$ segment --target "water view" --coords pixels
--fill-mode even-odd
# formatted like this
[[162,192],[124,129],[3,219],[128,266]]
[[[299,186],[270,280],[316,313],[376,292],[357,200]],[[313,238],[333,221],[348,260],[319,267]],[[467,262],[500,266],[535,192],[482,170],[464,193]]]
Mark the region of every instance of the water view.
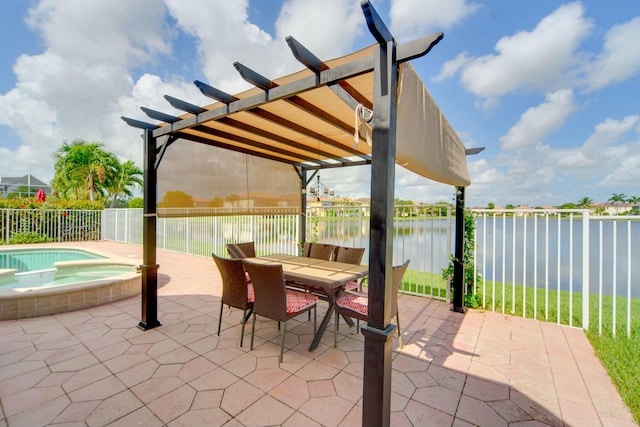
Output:
[[[483,218],[477,219],[476,252],[477,265],[486,280],[495,280],[499,282],[522,284],[530,286],[544,287],[547,280],[550,288],[557,289],[558,279],[562,290],[582,291],[583,278],[583,241],[581,220],[558,219],[554,217],[537,219],[533,218],[516,218],[511,217]],[[613,284],[615,275],[616,295],[627,294],[629,267],[629,257],[640,253],[640,221],[626,221],[616,224],[611,221],[591,220],[589,226],[589,251],[588,256],[590,292],[597,293],[602,279],[604,295],[612,295],[614,290]],[[631,290],[632,297],[640,297],[640,271],[631,269],[631,283],[636,284]]]
[[[495,220],[491,217],[478,217],[476,223],[476,267],[486,280],[530,286],[544,287],[546,282],[553,289],[570,290],[581,293],[583,281],[583,250],[582,219],[559,219],[555,217],[543,218],[504,217],[498,216]],[[626,221],[617,223],[592,219],[589,224],[589,253],[586,259],[589,265],[590,293],[598,293],[601,277],[604,295],[612,295],[615,273],[616,295],[627,294],[629,267],[629,257],[640,253],[640,221]],[[447,266],[450,253],[454,251],[454,232],[448,232],[447,219],[396,220],[393,240],[395,265],[408,258],[412,260],[410,268],[424,272],[439,273]],[[317,240],[345,246],[366,247],[364,261],[368,260],[368,224],[358,219],[319,222],[316,227]],[[631,283],[640,284],[640,270],[631,268]],[[640,286],[636,285],[631,290],[632,297],[640,297]],[[616,228],[615,239],[612,231]]]

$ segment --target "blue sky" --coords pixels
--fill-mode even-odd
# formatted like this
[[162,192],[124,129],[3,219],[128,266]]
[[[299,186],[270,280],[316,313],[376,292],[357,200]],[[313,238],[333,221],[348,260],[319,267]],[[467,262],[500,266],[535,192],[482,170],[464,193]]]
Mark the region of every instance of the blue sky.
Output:
[[[613,193],[640,196],[640,2],[633,0],[564,2],[495,0],[375,0],[371,1],[400,43],[443,30],[445,38],[426,56],[412,62],[466,147],[487,147],[481,154],[467,158],[472,183],[467,192],[467,206],[518,204],[533,206],[556,205],[589,197],[597,202],[606,201]],[[214,0],[14,0],[0,4],[0,21],[5,35],[0,41],[0,176],[19,176],[30,173],[48,182],[53,176],[53,152],[64,142],[77,138],[104,142],[108,150],[142,165],[142,146],[138,131],[120,121],[122,115],[148,120],[139,109],[140,105],[171,113],[175,112],[162,97],[167,94],[202,105],[209,103],[191,83],[195,78],[232,93],[247,88],[231,64],[238,60],[271,79],[300,69],[283,40],[291,34],[324,60],[373,44],[357,0],[286,0],[282,1]],[[397,172],[396,197],[426,202],[453,201],[453,188],[426,180],[400,168]],[[321,181],[341,196],[369,197],[369,168],[321,171]]]

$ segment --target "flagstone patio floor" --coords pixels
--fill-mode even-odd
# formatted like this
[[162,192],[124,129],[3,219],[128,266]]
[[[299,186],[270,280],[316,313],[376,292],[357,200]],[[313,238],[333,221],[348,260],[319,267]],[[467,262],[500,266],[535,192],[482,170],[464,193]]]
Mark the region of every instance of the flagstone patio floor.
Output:
[[[279,336],[276,323],[264,320],[257,323],[255,348],[250,352],[250,322],[247,327],[243,348],[239,346],[241,311],[224,307],[222,335],[217,336],[221,289],[220,277],[211,258],[158,250],[159,276],[159,316],[162,326],[144,332],[137,328],[141,311],[140,296],[93,308],[42,317],[0,322],[0,426],[231,426],[361,426],[362,416],[363,336],[342,322],[337,349],[333,347],[333,325],[329,326],[318,349],[308,352],[314,328],[305,315],[288,322],[283,363],[278,364]],[[451,312],[447,303],[402,294],[399,301],[404,347],[400,350],[394,337],[391,409],[391,426],[516,426],[520,427],[567,426],[636,426],[632,417],[581,330],[513,316],[471,310],[464,314]],[[93,249],[141,261],[142,247],[111,242],[87,242],[66,245]],[[321,301],[318,316],[324,314]]]

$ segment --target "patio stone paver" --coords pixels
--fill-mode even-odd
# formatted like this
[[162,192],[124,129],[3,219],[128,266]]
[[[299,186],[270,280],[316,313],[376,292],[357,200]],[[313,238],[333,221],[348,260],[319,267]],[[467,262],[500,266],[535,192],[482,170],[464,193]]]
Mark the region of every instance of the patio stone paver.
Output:
[[[212,259],[159,250],[159,319],[163,325],[150,331],[139,331],[140,296],[93,308],[37,318],[0,322],[0,427],[60,425],[97,426],[264,426],[361,426],[362,418],[363,336],[341,322],[337,348],[333,348],[333,324],[329,327],[316,352],[307,352],[313,331],[305,316],[288,321],[283,362],[279,364],[280,338],[276,323],[257,319],[254,351],[249,350],[251,330],[247,324],[243,347],[239,347],[241,311],[225,307],[221,335],[217,335],[221,283]],[[521,427],[636,426],[582,330],[489,312],[470,311],[463,315],[451,312],[447,303],[401,295],[399,302],[402,315],[404,348],[400,350],[394,337],[393,371],[391,397],[391,426],[498,426]],[[142,247],[109,242],[70,243],[66,246],[90,247],[122,257],[141,259]],[[324,315],[321,303],[318,316]]]

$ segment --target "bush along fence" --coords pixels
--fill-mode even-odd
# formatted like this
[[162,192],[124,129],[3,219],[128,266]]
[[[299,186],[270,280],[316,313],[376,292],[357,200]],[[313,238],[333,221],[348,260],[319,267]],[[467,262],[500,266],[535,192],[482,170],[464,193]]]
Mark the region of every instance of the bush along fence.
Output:
[[102,204],[98,202],[77,202],[73,201],[53,202],[39,202],[34,199],[8,199],[0,201],[0,244],[9,244],[97,240],[101,240]]

